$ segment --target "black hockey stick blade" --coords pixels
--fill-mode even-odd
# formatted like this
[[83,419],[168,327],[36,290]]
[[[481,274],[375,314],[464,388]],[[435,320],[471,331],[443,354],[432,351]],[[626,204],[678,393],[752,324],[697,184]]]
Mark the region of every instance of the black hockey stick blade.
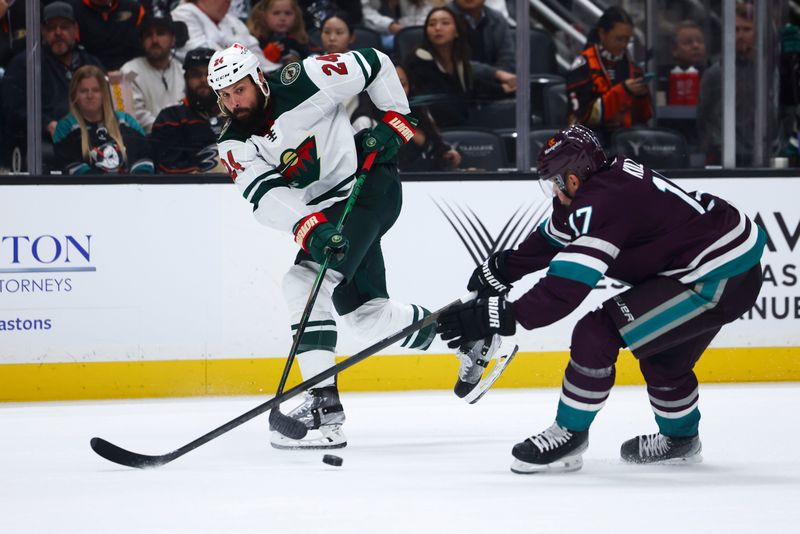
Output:
[[269,418],[270,428],[291,439],[298,440],[302,439],[307,435],[308,431],[307,427],[303,423],[284,414],[277,407],[270,410]]
[[129,467],[140,468],[158,467],[167,463],[173,460],[172,453],[166,455],[156,456],[150,456],[132,452],[111,443],[101,438],[95,437],[90,440],[90,447],[100,456],[112,462]]
[[145,455],[126,450],[103,439],[95,437],[91,439],[90,446],[100,456],[112,462],[129,467],[140,468],[159,467],[172,461],[239,426],[261,414],[278,406],[283,402],[338,374],[417,331],[436,322],[441,314],[452,306],[467,302],[475,298],[477,293],[473,292],[451,303],[413,323],[400,331],[380,341],[326,370],[291,388],[190,442],[164,455]]

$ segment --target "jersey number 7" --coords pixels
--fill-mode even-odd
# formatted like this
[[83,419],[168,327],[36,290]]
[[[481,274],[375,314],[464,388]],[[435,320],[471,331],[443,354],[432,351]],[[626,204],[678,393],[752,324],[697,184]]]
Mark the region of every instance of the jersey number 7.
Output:
[[343,75],[347,75],[347,65],[343,62],[338,62],[339,58],[339,54],[327,54],[329,55],[317,56],[316,59],[320,61],[326,62],[321,68],[322,72],[330,77],[335,72],[336,74]]

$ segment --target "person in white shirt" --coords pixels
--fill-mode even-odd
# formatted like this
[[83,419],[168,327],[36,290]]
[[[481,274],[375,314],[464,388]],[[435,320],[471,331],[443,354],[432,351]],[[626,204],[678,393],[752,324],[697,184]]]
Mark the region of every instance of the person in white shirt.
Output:
[[239,43],[250,49],[257,58],[261,69],[265,72],[271,72],[282,66],[271,62],[264,55],[257,40],[249,31],[243,21],[228,13],[232,0],[185,0],[172,11],[173,19],[186,23],[188,30],[188,40],[185,45],[177,50],[177,58],[182,61],[187,51],[201,47],[216,50],[222,50],[231,46],[235,43]]
[[179,102],[183,96],[185,84],[181,63],[173,58],[173,51],[176,46],[176,34],[181,33],[174,21],[168,15],[163,17],[145,16],[140,29],[144,55],[126,62],[121,69],[123,76],[129,84],[133,103],[132,114],[146,132],[150,133],[155,119],[161,110]]

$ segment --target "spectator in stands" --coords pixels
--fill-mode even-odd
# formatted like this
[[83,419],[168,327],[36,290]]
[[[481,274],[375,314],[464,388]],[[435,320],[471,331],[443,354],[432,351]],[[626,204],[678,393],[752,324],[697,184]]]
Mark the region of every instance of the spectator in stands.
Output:
[[208,63],[215,50],[207,48],[200,48],[189,51],[184,59],[183,66],[185,78],[186,96],[179,104],[163,109],[156,119],[151,136],[151,143],[156,166],[159,172],[171,174],[226,172],[220,164],[216,141],[221,132],[224,121],[217,103],[217,96],[207,82]]
[[321,29],[323,21],[337,12],[344,12],[348,14],[351,22],[355,25],[362,24],[363,19],[362,6],[362,0],[298,0],[298,4],[303,14],[305,27],[309,31],[313,29]]
[[473,74],[476,79],[495,79],[502,84],[507,84],[511,89],[516,90],[515,59],[515,43],[512,37],[509,26],[502,14],[486,6],[484,0],[455,0],[448,5],[454,12],[462,18],[465,24],[467,39],[471,52],[471,65]]
[[115,112],[112,104],[110,88],[104,72],[97,67],[88,65],[80,68],[74,73],[70,85],[70,113],[58,123],[54,138],[56,155],[62,170],[72,175],[103,173],[154,173],[149,145],[144,132],[133,117],[123,112]]
[[21,0],[0,0],[0,69],[5,69],[13,57],[25,50],[25,37],[26,33],[25,22],[25,2]]
[[263,71],[268,72],[275,70],[281,66],[266,59],[257,40],[249,31],[244,23],[233,15],[228,14],[230,0],[187,0],[172,11],[173,20],[184,22],[188,29],[188,40],[183,47],[177,50],[176,55],[181,62],[189,50],[202,47],[220,50],[239,43],[251,50],[259,59]]
[[184,81],[183,70],[179,62],[173,58],[173,50],[176,45],[176,25],[181,23],[175,23],[167,13],[164,17],[145,16],[141,26],[141,37],[145,56],[131,60],[122,66],[122,73],[129,82],[133,100],[133,115],[146,132],[150,132],[156,117],[161,110],[180,101],[184,94]]
[[419,122],[412,140],[401,147],[398,153],[398,166],[401,171],[419,172],[452,170],[459,166],[461,159],[461,155],[447,144],[443,140],[436,124],[427,106],[415,106],[413,98],[414,92],[404,68],[397,65],[396,70],[406,95],[410,97],[411,113]]
[[[735,106],[736,126],[736,165],[750,165],[752,160],[754,140],[755,117],[754,112],[755,92],[754,37],[753,11],[752,5],[744,4],[737,4],[735,21],[736,73],[736,101]],[[721,164],[722,124],[722,71],[719,62],[708,68],[701,81],[700,96],[697,109],[697,126],[703,148],[706,152],[706,164]]]
[[[45,6],[43,12],[42,35],[44,44],[41,65],[41,89],[42,132],[48,142],[52,141],[57,122],[69,112],[69,92],[70,80],[77,69],[85,65],[92,65],[103,68],[100,60],[83,50],[76,42],[78,28],[72,6],[65,2],[58,1]],[[12,60],[7,70],[3,85],[2,100],[6,124],[8,131],[20,136],[27,130],[27,78],[26,74],[27,62],[26,53],[23,51]]]
[[247,26],[251,34],[257,38],[262,49],[264,56],[273,63],[284,65],[304,59],[310,54],[309,41],[301,11],[296,0],[260,0],[253,8],[247,21]]
[[384,48],[390,51],[393,47],[393,36],[405,27],[422,25],[425,21],[428,14],[434,5],[433,0],[361,0],[364,22],[365,26],[380,33],[384,36]]
[[80,31],[80,41],[87,51],[99,58],[108,71],[118,71],[124,63],[142,54],[141,43],[139,36],[139,27],[144,15],[144,9],[137,0],[69,0],[72,5]]
[[338,53],[344,53],[349,51],[355,40],[355,29],[351,18],[348,13],[342,11],[338,11],[331,14],[324,19],[321,24],[321,32],[320,37],[323,50],[325,54]]
[[649,90],[640,68],[635,65],[627,50],[634,29],[632,19],[622,8],[614,6],[605,10],[590,34],[585,48],[574,61],[568,74],[566,87],[570,110],[568,120],[572,123],[577,122],[590,126],[601,135],[617,128],[625,128],[646,122],[652,116],[652,104]]
[[487,98],[496,98],[513,89],[508,85],[502,85],[494,80],[474,79],[470,61],[470,53],[463,21],[448,6],[433,8],[426,19],[423,41],[404,65],[405,70],[418,98],[425,94],[430,102],[429,109],[437,124],[443,128],[465,124],[468,114],[468,100],[476,96]]
[[693,21],[687,20],[679,23],[675,28],[673,35],[672,57],[675,65],[683,69],[687,69],[692,66],[702,73],[706,66],[707,62],[705,39],[702,30],[698,24]]
[[[322,21],[321,32],[321,39],[322,49],[324,54],[344,53],[349,51],[355,39],[354,27],[348,13],[341,11],[335,11]],[[359,131],[365,128],[373,128],[377,123],[375,117],[378,111],[365,91],[345,102],[345,108],[349,116],[354,129]]]

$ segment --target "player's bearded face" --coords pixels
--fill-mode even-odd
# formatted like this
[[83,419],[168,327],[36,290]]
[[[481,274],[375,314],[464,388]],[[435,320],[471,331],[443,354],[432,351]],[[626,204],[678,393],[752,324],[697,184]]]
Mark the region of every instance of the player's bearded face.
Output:
[[247,123],[253,121],[258,115],[259,110],[263,110],[265,102],[265,98],[262,92],[251,82],[248,86],[248,90],[234,104],[232,108],[229,108],[231,113],[236,120]]

